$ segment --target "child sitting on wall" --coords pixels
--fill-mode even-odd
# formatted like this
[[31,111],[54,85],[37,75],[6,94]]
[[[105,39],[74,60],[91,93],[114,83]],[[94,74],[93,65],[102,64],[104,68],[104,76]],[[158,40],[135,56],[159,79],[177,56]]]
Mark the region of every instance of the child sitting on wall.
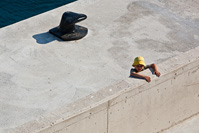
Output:
[[131,73],[130,76],[144,79],[148,82],[152,81],[150,80],[152,79],[148,76],[142,75],[138,73],[148,68],[152,68],[153,70],[153,74],[154,74],[158,77],[160,77],[160,73],[157,68],[156,64],[146,65],[145,64],[144,58],[140,56],[138,58],[137,56],[134,60],[134,63],[131,65],[135,68],[131,69]]

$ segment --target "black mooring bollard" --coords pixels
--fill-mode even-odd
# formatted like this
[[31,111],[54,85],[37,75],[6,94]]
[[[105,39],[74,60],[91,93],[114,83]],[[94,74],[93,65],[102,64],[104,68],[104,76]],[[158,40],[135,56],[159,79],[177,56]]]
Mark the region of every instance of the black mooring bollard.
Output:
[[80,14],[72,12],[65,12],[62,16],[61,21],[59,26],[49,30],[50,33],[60,38],[65,41],[69,41],[76,40],[80,39],[87,35],[88,31],[88,29],[84,27],[78,25],[74,25],[78,22],[85,20],[87,17],[86,15],[82,14]]

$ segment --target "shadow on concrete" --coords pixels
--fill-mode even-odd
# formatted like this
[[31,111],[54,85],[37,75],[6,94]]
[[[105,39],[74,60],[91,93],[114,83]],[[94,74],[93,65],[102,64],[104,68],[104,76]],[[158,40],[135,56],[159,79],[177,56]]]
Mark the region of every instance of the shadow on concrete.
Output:
[[48,32],[43,33],[37,34],[32,36],[36,41],[38,44],[47,44],[53,41],[57,40],[58,41],[62,41],[62,40],[56,37]]
[[134,77],[130,75],[129,78],[138,79],[145,80],[146,82],[146,80],[142,78]]

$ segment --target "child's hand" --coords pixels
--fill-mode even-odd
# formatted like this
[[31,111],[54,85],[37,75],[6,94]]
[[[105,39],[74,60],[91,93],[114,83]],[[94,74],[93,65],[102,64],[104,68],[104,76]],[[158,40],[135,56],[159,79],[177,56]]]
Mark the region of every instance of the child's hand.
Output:
[[158,77],[160,77],[160,75],[161,75],[159,71],[154,71],[153,74],[154,74]]
[[151,80],[152,79],[148,76],[146,76],[144,77],[147,82],[150,82]]

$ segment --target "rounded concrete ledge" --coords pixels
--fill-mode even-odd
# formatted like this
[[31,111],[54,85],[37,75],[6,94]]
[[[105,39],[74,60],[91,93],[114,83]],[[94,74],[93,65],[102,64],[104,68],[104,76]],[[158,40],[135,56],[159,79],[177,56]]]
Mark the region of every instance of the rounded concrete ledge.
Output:
[[[199,108],[197,105],[199,102],[198,78],[199,74],[199,47],[169,59],[157,65],[162,73],[160,78],[153,77],[151,83],[144,82],[140,80],[133,80],[128,78],[116,84],[110,86],[95,93],[94,93],[56,110],[31,122],[27,123],[20,127],[12,131],[13,133],[24,132],[32,133],[33,132],[43,132],[41,133],[72,131],[75,133],[79,131],[91,133],[97,129],[97,132],[107,131],[111,133],[115,132],[120,133],[128,122],[131,126],[125,128],[125,132],[135,131],[138,132],[162,132],[182,122],[199,114]],[[150,74],[150,71],[144,71],[143,74]],[[120,121],[124,121],[123,125]]]

